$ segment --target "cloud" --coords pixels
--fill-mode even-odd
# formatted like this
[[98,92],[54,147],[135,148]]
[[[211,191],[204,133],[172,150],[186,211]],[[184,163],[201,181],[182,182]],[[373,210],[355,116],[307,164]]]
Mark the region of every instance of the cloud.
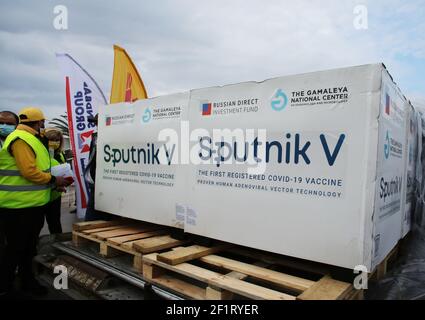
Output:
[[[378,1],[299,1],[293,2],[277,0],[196,1],[192,0],[174,1],[121,1],[106,4],[102,1],[74,1],[60,2],[68,7],[69,30],[59,32],[53,28],[53,11],[56,1],[9,1],[0,3],[0,24],[0,107],[17,110],[28,103],[43,106],[54,115],[64,111],[64,86],[54,56],[54,52],[67,52],[83,65],[109,97],[113,59],[112,45],[116,43],[126,48],[140,71],[150,96],[154,96],[197,88],[254,80],[258,81],[277,76],[383,61],[406,95],[414,95],[419,100],[424,97],[419,88],[425,86],[425,81],[422,76],[425,72],[425,36],[424,7],[421,1],[404,2],[400,0]],[[353,8],[359,4],[366,4],[369,14],[369,30],[358,31],[353,26]]]

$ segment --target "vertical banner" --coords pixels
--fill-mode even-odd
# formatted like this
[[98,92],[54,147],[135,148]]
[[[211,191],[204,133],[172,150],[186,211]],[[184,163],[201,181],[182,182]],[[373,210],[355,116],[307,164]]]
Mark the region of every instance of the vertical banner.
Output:
[[125,50],[117,45],[114,45],[114,66],[112,84],[111,90],[110,103],[131,102],[138,100],[147,98],[147,94],[142,80],[135,66]]
[[87,119],[91,116],[95,116],[98,111],[99,106],[107,104],[106,98],[96,82],[69,54],[56,54],[60,68],[65,79],[66,91],[66,101],[68,120],[70,142],[73,155],[73,165],[76,185],[77,207],[77,214],[79,218],[84,218],[89,196],[87,186],[84,177],[84,173],[89,157],[91,139],[94,132],[96,132],[96,127],[94,123],[89,123]]

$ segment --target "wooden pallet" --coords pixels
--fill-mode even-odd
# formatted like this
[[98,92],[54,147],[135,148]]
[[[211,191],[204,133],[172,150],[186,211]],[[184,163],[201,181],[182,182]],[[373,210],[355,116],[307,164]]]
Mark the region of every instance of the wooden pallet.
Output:
[[[195,245],[184,247],[177,247],[167,252],[147,254],[143,258],[143,275],[146,281],[161,286],[190,299],[204,299],[225,300],[237,298],[248,299],[285,300],[324,300],[347,299],[361,299],[362,292],[355,290],[351,284],[333,279],[323,270],[319,269],[315,270],[316,274],[314,279],[275,270],[274,266],[278,265],[297,269],[303,264],[290,258],[277,258],[273,255],[271,259],[265,255],[252,250],[241,249],[237,246],[221,245],[213,247],[207,247]],[[312,271],[312,267],[307,264],[303,271]],[[238,256],[241,258],[229,258],[229,254]],[[244,262],[248,258],[252,261]]]
[[372,280],[378,281],[385,277],[386,273],[391,270],[391,266],[398,257],[400,252],[400,241],[390,252],[383,260],[375,269],[372,273],[369,274],[369,279]]
[[166,227],[148,223],[138,222],[124,219],[115,221],[98,221],[75,223],[73,227],[72,237],[74,246],[79,247],[84,246],[91,242],[99,245],[99,254],[105,257],[111,257],[119,255],[126,254],[133,256],[133,267],[136,272],[143,273],[142,255],[150,253],[157,252],[185,244],[188,241],[175,239],[170,236],[170,229]]
[[98,221],[75,223],[73,229],[73,244],[78,247],[93,243],[99,244],[99,254],[106,258],[124,254],[133,256],[133,267],[135,271],[141,273],[146,281],[163,287],[184,297],[192,299],[215,299],[219,300],[236,299],[307,300],[363,299],[363,291],[354,289],[350,283],[331,278],[329,266],[289,257],[220,242],[213,242],[208,246],[200,245],[196,238],[174,239],[170,233],[170,228],[153,224],[126,219],[116,221]]

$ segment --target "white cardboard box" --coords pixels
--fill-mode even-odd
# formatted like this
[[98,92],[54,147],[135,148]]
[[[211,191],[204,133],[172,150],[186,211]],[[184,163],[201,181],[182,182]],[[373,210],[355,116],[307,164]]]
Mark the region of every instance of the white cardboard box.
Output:
[[406,236],[411,229],[412,215],[412,211],[414,210],[415,188],[415,180],[417,159],[418,147],[418,115],[410,103],[406,107],[408,112],[406,130],[407,131],[406,138],[406,148],[405,175],[403,187],[403,199],[404,213],[402,221],[402,237]]
[[[189,95],[188,93],[174,95],[142,100],[132,104],[126,103],[105,106],[99,113],[98,128],[96,183],[95,203],[98,210],[136,219],[174,227],[183,228],[185,219],[184,210],[180,204],[185,195],[186,184],[183,172],[187,167],[175,165],[162,165],[157,162],[167,163],[172,154],[177,154],[178,150],[169,149],[162,143],[157,143],[158,134],[164,128],[173,128],[179,131],[181,118],[185,120]],[[125,150],[124,157],[120,150]]]
[[[402,191],[405,182],[407,117],[406,100],[382,64],[375,64],[276,78],[259,83],[251,82],[211,88],[193,90],[188,94],[155,98],[137,102],[132,105],[121,104],[108,106],[100,111],[96,187],[96,207],[101,210],[134,218],[183,228],[188,232],[264,250],[352,269],[358,265],[364,265],[371,271],[388,254],[402,236],[404,211]],[[256,148],[260,163],[235,162],[235,153],[242,161],[245,144],[227,144],[201,135],[186,148],[182,141],[165,143],[167,148],[178,145],[177,160],[193,151],[203,163],[197,164],[154,165],[147,163],[112,163],[110,150],[105,152],[105,144],[114,144],[114,148],[145,148],[147,143],[161,144],[158,134],[160,130],[169,127],[179,131],[179,120],[187,120],[191,130],[199,128],[212,135],[214,129],[241,130],[248,145],[248,154],[253,156],[256,136],[264,143]],[[111,180],[105,170],[116,170],[174,174],[173,185],[169,187]],[[142,123],[148,109],[177,106],[181,107],[180,117],[162,118]],[[112,125],[115,117],[128,113],[135,115],[134,123]],[[252,171],[254,167],[265,165],[261,173]],[[261,140],[262,132],[266,129],[266,140]],[[112,117],[112,124],[106,125],[107,119]],[[224,158],[216,157],[219,150]]]

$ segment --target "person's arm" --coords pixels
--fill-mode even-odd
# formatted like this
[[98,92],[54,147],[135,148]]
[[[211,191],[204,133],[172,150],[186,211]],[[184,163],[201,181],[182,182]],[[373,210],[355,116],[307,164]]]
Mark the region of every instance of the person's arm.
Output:
[[24,140],[18,139],[11,146],[11,151],[16,161],[16,165],[24,178],[36,184],[47,184],[53,180],[51,174],[42,171],[37,168],[36,163],[36,158],[34,153],[32,149]]

